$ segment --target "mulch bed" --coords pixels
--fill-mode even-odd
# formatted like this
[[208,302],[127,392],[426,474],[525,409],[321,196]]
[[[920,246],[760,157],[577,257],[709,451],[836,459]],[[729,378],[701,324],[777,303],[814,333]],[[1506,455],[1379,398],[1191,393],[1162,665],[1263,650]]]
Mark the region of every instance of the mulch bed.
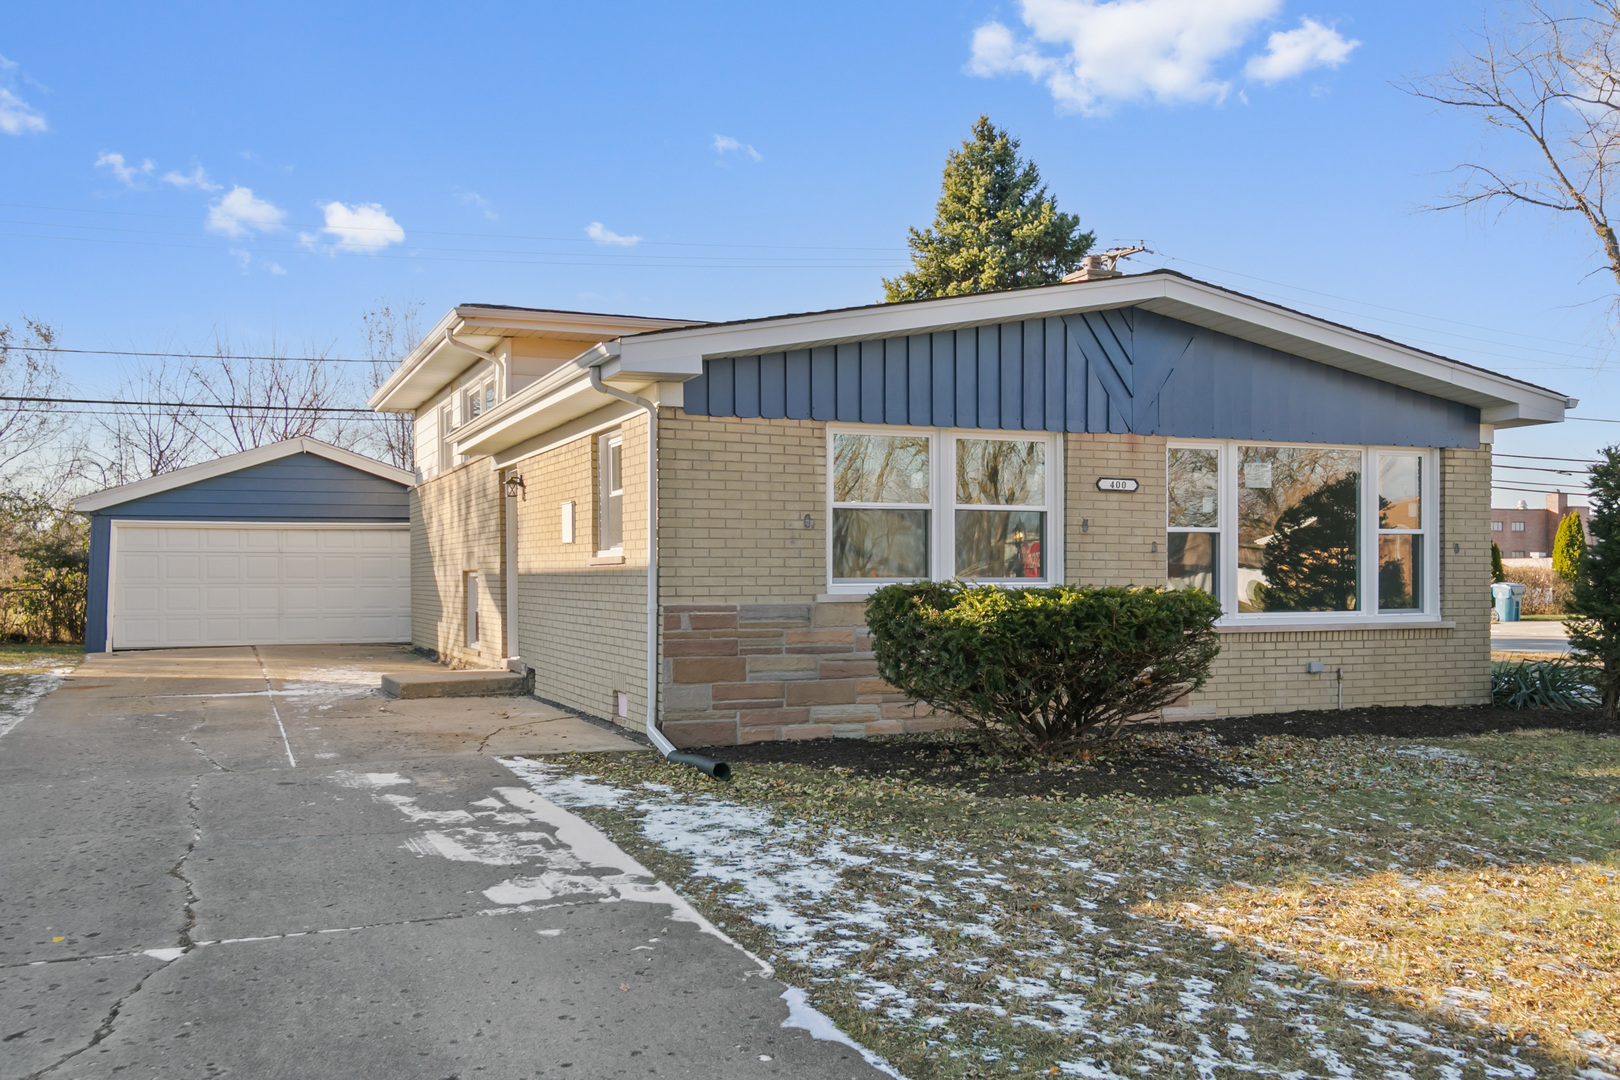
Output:
[[[966,790],[989,797],[1091,798],[1125,794],[1152,799],[1172,798],[1236,787],[1254,787],[1256,782],[1226,764],[1183,748],[1148,749],[1130,741],[1098,743],[1089,761],[1036,762],[998,758],[965,732],[940,736],[784,741],[698,749],[733,765],[787,764]],[[1594,713],[1492,708],[1382,707],[1331,711],[1296,712],[1173,724],[1137,731],[1208,732],[1229,745],[1245,745],[1262,737],[1282,735],[1308,739],[1357,736],[1433,739],[1530,729],[1554,729],[1587,733],[1619,733]]]
[[1211,732],[1230,745],[1245,745],[1262,737],[1283,735],[1311,739],[1351,736],[1434,739],[1526,730],[1552,729],[1591,734],[1620,734],[1615,725],[1605,723],[1595,711],[1564,711],[1540,709],[1515,710],[1489,706],[1469,707],[1412,706],[1408,707],[1376,707],[1339,710],[1304,711],[1175,724],[1178,730]]

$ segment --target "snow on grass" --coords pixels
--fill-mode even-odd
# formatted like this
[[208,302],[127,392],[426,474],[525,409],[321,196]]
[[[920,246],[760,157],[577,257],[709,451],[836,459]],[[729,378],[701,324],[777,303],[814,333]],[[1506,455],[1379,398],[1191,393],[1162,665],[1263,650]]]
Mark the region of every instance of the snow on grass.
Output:
[[1348,882],[1376,872],[1412,875],[1537,858],[1604,859],[1620,838],[1612,808],[1598,830],[1589,808],[1616,784],[1575,774],[1620,760],[1620,741],[1563,735],[1534,750],[1503,736],[1422,748],[1392,740],[1271,738],[1233,749],[1190,735],[1187,743],[1267,782],[1264,787],[1152,803],[1128,797],[1079,802],[983,798],[888,778],[786,765],[742,765],[727,789],[662,763],[585,754],[514,766],[537,792],[593,821],[688,896],[710,918],[767,959],[840,1024],[914,1076],[1199,1076],[1606,1077],[1595,1033],[1583,1054],[1478,1024],[1479,1003],[1466,995],[1420,1007],[1258,951],[1212,911],[1192,921],[1153,906],[1172,903],[1178,913],[1218,888],[1294,877]]
[[25,674],[0,674],[0,738],[2,738],[31,713],[38,702],[59,687],[73,668],[66,666],[59,666],[47,671],[37,671]]

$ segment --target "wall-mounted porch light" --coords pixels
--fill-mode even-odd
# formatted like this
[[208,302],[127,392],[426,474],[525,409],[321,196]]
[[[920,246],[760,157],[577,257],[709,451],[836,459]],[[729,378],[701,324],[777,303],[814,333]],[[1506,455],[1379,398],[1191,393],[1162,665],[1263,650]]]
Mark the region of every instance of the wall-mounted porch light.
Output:
[[521,474],[511,474],[504,482],[505,495],[509,498],[517,498],[526,491],[524,479]]

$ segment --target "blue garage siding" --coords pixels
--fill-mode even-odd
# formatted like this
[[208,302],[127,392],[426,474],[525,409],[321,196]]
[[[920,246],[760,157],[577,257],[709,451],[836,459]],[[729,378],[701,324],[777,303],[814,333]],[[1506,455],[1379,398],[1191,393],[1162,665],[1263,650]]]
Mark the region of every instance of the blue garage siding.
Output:
[[693,415],[810,419],[917,426],[1112,433],[1347,444],[1478,447],[1479,410],[1305,359],[1139,309],[1119,309],[761,355],[704,361],[704,374],[686,383],[684,410]]
[[313,454],[299,453],[89,513],[90,535],[85,650],[103,651],[107,637],[111,523],[115,519],[260,522],[409,523],[409,486]]

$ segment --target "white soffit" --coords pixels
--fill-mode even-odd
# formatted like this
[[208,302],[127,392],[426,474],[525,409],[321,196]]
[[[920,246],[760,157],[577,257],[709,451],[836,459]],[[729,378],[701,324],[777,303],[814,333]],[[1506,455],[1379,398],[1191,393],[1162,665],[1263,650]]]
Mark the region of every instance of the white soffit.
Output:
[[73,510],[78,513],[89,513],[301,453],[310,453],[407,486],[414,486],[415,478],[412,473],[354,452],[312,438],[304,437],[275,443],[143,480],[106,489],[74,501]]

